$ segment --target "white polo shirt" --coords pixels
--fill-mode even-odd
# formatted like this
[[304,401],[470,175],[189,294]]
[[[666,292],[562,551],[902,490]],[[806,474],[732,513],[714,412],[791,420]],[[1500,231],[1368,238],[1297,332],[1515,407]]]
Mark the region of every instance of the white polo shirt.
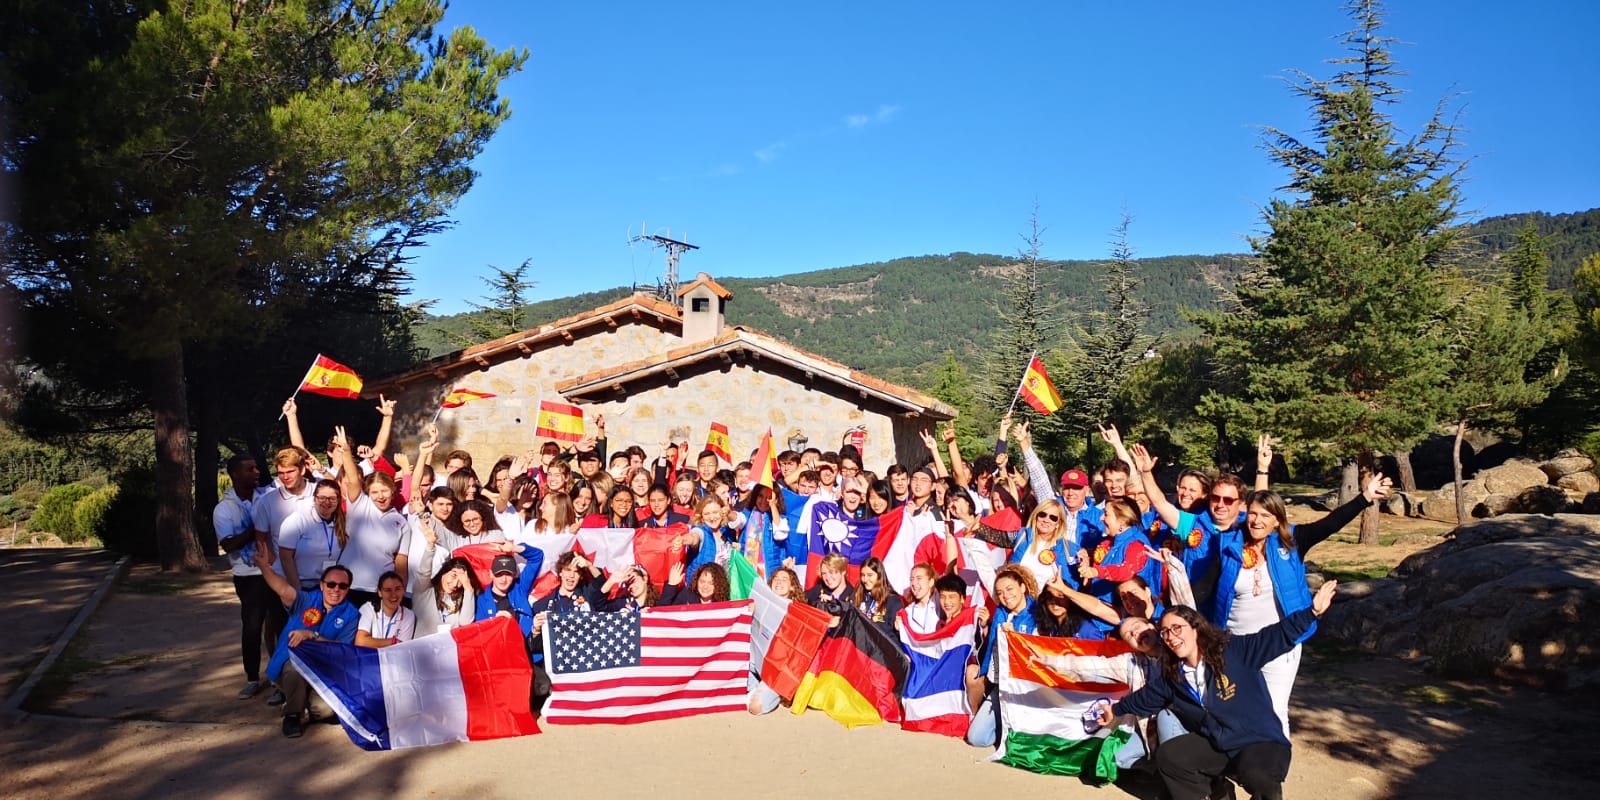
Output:
[[394,558],[399,549],[406,522],[403,516],[393,508],[381,512],[367,495],[363,494],[346,508],[348,542],[338,563],[348,567],[352,573],[352,589],[376,592],[378,579],[383,573],[395,569]]
[[[308,480],[304,485],[301,493],[297,495],[288,493],[276,480],[268,490],[258,495],[251,505],[252,522],[256,531],[270,534],[272,545],[281,548],[284,523],[298,512],[311,509],[313,505],[314,484]],[[281,562],[274,560],[273,571],[282,575]]]

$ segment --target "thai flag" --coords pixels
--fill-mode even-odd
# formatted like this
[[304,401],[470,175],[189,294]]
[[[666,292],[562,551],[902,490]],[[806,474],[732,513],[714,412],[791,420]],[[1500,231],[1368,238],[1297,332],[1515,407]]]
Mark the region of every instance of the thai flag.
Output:
[[977,627],[975,609],[967,608],[939,629],[927,635],[915,634],[905,611],[900,612],[899,630],[902,646],[909,659],[910,667],[902,699],[903,714],[902,729],[957,737],[965,736],[972,713],[965,688],[965,665],[972,652]]
[[499,617],[380,649],[309,640],[290,650],[290,657],[299,671],[337,715],[352,741],[367,750],[382,750],[528,735],[540,732],[529,708],[532,671],[521,632],[515,620]]

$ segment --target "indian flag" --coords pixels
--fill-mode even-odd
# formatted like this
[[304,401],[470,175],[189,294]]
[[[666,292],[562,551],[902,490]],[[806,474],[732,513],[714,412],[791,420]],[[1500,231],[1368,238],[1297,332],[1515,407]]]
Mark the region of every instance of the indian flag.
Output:
[[1101,698],[1115,702],[1128,692],[1127,683],[1092,683],[1069,667],[1076,657],[1107,658],[1126,655],[1130,650],[1118,640],[1097,641],[1035,636],[1007,632],[999,642],[1001,743],[992,760],[1043,774],[1076,775],[1097,783],[1115,780],[1117,773],[1114,757],[1117,750],[1132,734],[1121,728],[1086,731],[1082,716]]

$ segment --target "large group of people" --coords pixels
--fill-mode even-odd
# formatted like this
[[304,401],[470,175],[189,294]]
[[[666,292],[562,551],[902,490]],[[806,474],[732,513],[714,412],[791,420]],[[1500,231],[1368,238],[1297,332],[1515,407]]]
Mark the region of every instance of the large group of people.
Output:
[[[373,445],[357,445],[337,427],[320,455],[306,448],[293,398],[283,405],[291,444],[274,454],[268,484],[253,458],[235,455],[226,466],[233,485],[213,512],[220,544],[230,559],[242,620],[243,700],[268,689],[287,737],[297,737],[314,714],[312,694],[288,654],[309,639],[380,648],[502,615],[518,621],[534,672],[529,706],[536,715],[551,694],[542,641],[551,615],[633,612],[654,606],[727,601],[731,554],[750,556],[777,595],[831,612],[853,607],[896,642],[902,625],[923,636],[973,606],[980,629],[965,681],[973,714],[966,741],[989,748],[996,744],[996,643],[1006,632],[1122,641],[1133,651],[1119,680],[1135,689],[1116,704],[1096,710],[1099,724],[1129,724],[1138,733],[1118,754],[1118,764],[1146,763],[1159,773],[1173,798],[1207,797],[1231,791],[1230,777],[1255,797],[1278,797],[1289,766],[1289,702],[1304,642],[1332,598],[1334,583],[1309,591],[1304,555],[1388,491],[1388,480],[1375,474],[1360,496],[1313,523],[1290,525],[1283,499],[1266,484],[1272,451],[1264,436],[1250,490],[1238,475],[1182,469],[1170,500],[1154,474],[1158,460],[1108,427],[1101,434],[1117,455],[1092,473],[1071,467],[1052,480],[1025,424],[1003,419],[992,451],[969,461],[957,447],[953,428],[923,433],[927,459],[871,471],[856,446],[779,452],[772,487],[754,482],[749,461],[728,467],[709,449],[694,456],[665,441],[653,455],[637,444],[609,452],[604,417],[583,440],[505,456],[481,472],[464,449],[440,453],[437,428],[425,428],[414,459],[387,453],[395,402],[380,398],[381,427]],[[827,555],[809,575],[802,511],[819,496],[862,521],[904,508],[899,528],[918,543],[906,586],[896,586],[883,560]],[[682,555],[666,576],[650,576],[641,564],[605,571],[577,551],[564,553],[553,563],[554,589],[533,593],[544,559],[537,537],[594,528],[674,528]],[[961,569],[961,538],[984,543],[1002,561],[979,593]],[[486,544],[497,550],[487,584],[458,548]],[[764,714],[783,701],[752,674],[750,711]],[[268,644],[266,675],[261,674],[262,642]]]

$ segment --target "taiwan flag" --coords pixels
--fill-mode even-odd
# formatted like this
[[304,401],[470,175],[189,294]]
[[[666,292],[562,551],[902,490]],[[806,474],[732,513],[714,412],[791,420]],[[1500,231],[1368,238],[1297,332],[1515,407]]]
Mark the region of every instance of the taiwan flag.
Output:
[[352,741],[366,750],[383,750],[528,735],[540,732],[529,708],[532,671],[521,630],[512,619],[496,618],[379,649],[332,642],[307,641],[289,651],[296,668],[335,713]]
[[825,500],[811,500],[807,505],[800,520],[799,531],[808,538],[809,548],[805,576],[808,585],[814,585],[819,578],[818,569],[823,558],[832,554],[842,554],[849,563],[847,579],[852,585],[858,582],[860,566],[873,554],[873,549],[882,531],[884,521],[892,522],[900,517],[893,512],[880,517],[857,520],[851,517],[834,502]]

